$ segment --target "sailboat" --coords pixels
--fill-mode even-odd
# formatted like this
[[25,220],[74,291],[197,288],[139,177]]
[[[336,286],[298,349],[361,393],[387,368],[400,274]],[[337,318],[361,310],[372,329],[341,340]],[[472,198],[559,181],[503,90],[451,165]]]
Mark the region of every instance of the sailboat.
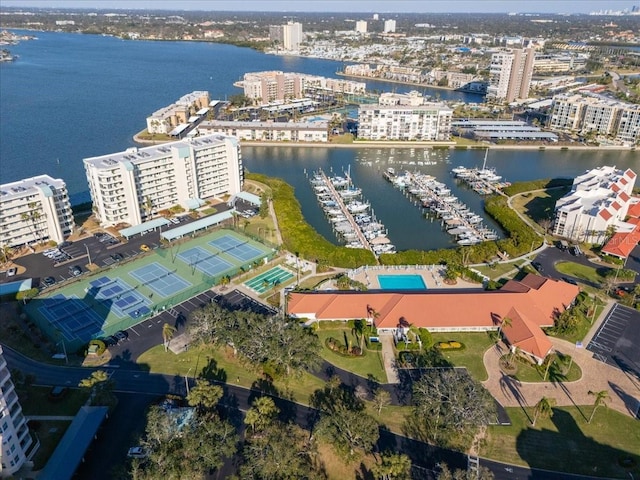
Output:
[[482,179],[488,182],[496,182],[501,181],[502,177],[496,174],[495,169],[488,169],[486,166],[489,149],[488,148],[485,150],[485,154],[482,169],[477,171],[477,176]]

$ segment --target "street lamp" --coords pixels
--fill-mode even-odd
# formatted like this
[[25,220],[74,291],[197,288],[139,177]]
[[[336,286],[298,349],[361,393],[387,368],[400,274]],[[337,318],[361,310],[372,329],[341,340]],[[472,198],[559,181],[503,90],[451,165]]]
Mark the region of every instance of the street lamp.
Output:
[[190,368],[184,378],[187,396],[190,394],[190,390],[189,386],[188,377],[193,367],[190,367]]
[[89,263],[87,264],[91,265],[92,263],[90,254],[89,249],[87,244],[85,244],[85,246],[88,258]]

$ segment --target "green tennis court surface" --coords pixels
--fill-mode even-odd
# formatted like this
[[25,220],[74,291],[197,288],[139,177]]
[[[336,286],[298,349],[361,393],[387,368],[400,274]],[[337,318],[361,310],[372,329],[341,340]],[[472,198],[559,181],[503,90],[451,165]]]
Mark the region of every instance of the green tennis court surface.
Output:
[[244,285],[253,290],[259,294],[262,294],[271,289],[283,283],[292,278],[295,275],[290,271],[280,266],[277,266],[261,274],[246,282]]

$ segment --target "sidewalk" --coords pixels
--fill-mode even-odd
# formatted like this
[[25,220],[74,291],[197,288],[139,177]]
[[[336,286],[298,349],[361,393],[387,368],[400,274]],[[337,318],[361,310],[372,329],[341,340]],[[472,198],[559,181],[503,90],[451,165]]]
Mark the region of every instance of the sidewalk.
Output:
[[582,377],[574,382],[553,383],[549,382],[522,383],[504,374],[500,369],[499,360],[508,350],[506,345],[501,342],[486,351],[483,360],[489,376],[483,384],[499,403],[506,407],[533,407],[543,396],[555,399],[558,406],[588,406],[586,410],[582,408],[584,416],[590,413],[595,398],[587,392],[608,390],[610,398],[608,407],[630,416],[635,416],[640,405],[640,379],[626,374],[619,369],[594,359],[592,353],[583,348],[578,348],[572,343],[549,336],[555,351],[571,355],[574,362],[582,369]]
[[391,335],[381,335],[380,338],[382,349],[383,362],[387,378],[387,384],[399,384],[399,379],[395,365],[395,358],[393,336]]

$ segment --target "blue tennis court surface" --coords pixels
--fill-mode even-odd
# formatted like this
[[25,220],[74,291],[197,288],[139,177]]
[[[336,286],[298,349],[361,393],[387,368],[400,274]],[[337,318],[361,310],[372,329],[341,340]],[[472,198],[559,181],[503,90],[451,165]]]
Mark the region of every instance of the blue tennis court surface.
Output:
[[263,251],[249,244],[248,241],[243,241],[230,235],[226,235],[208,242],[208,244],[217,249],[243,262],[247,262],[264,255]]
[[190,266],[196,268],[207,275],[214,277],[231,268],[232,264],[219,257],[217,253],[212,253],[201,247],[193,247],[179,254],[178,257],[179,258]]
[[165,298],[172,296],[192,285],[185,280],[174,271],[170,270],[156,262],[129,272],[132,277],[139,281],[159,295]]
[[66,297],[63,295],[59,294],[52,297],[48,298],[42,300],[42,306],[38,308],[41,314],[48,319],[53,326],[62,333],[66,340],[71,340],[78,338],[84,341],[88,341],[96,336],[96,332],[101,333],[104,320],[92,309],[90,304],[76,297]]
[[136,291],[137,287],[132,287],[119,278],[113,279],[105,276],[89,282],[90,287],[86,291],[88,299],[92,297],[99,302],[110,311],[115,312],[118,317],[122,318],[128,316],[137,318],[151,312],[148,306],[152,303],[140,293]]

